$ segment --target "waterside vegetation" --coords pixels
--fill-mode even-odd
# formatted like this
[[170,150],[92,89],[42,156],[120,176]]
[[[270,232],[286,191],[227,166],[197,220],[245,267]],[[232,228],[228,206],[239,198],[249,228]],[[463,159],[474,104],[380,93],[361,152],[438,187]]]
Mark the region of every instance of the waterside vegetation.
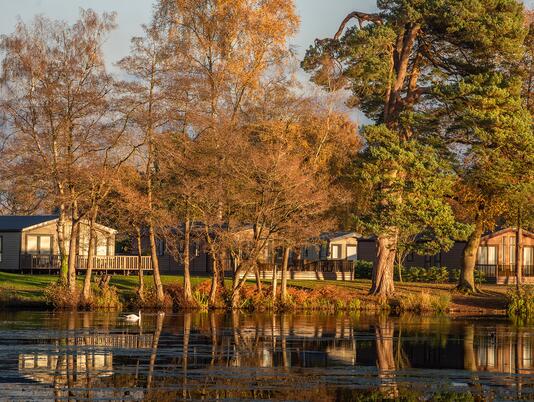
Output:
[[[272,287],[269,281],[265,281],[259,291],[257,284],[251,281],[247,282],[241,292],[239,309],[253,311],[275,310],[280,311],[311,310],[338,311],[383,311],[395,314],[402,312],[433,313],[447,313],[453,315],[506,315],[508,311],[512,314],[516,314],[516,310],[506,310],[510,306],[518,304],[517,298],[510,299],[507,294],[511,294],[513,287],[487,284],[481,285],[481,294],[467,295],[454,291],[454,283],[432,284],[421,282],[404,282],[398,284],[396,296],[387,300],[368,294],[369,279],[357,279],[353,281],[288,281],[287,298],[285,304],[280,301],[280,288],[275,302],[272,297]],[[210,281],[208,277],[191,277],[193,298],[193,303],[185,301],[183,286],[183,276],[165,275],[161,277],[164,288],[165,304],[159,303],[153,286],[146,284],[143,300],[138,295],[138,276],[113,276],[101,291],[95,284],[94,294],[99,296],[89,305],[77,305],[72,303],[73,298],[64,297],[65,291],[57,281],[57,276],[41,275],[37,276],[0,273],[0,308],[34,308],[127,309],[197,309],[206,310],[211,308],[226,309],[229,305],[229,292],[232,282],[229,278],[225,280],[225,289],[220,288],[214,306],[209,303],[210,291]],[[529,299],[532,306],[532,291],[520,295]],[[83,283],[83,277],[78,277],[79,288]]]

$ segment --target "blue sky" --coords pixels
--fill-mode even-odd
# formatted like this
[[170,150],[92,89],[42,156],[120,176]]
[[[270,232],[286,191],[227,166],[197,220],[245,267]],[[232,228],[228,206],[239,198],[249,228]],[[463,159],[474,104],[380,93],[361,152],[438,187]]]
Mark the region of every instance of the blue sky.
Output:
[[[149,22],[153,1],[149,0],[0,0],[2,10],[0,16],[0,34],[6,34],[12,32],[18,17],[29,23],[35,14],[41,14],[53,18],[73,21],[77,18],[80,8],[91,8],[98,12],[109,11],[117,11],[118,29],[111,34],[104,47],[107,62],[110,66],[128,53],[130,37],[141,34],[141,24]],[[333,36],[340,22],[345,15],[356,8],[362,11],[370,11],[375,9],[376,0],[296,0],[297,9],[301,19],[301,29],[298,35],[291,40],[291,44],[296,46],[301,56],[305,50],[317,37]]]

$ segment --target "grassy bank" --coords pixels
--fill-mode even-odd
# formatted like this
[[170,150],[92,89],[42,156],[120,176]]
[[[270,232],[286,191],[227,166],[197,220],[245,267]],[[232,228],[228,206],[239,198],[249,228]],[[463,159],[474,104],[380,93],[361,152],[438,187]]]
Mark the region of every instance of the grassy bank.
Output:
[[[46,308],[46,302],[44,292],[47,286],[57,281],[58,277],[55,275],[25,275],[2,272],[0,272],[0,306],[7,307],[36,307]],[[110,281],[110,285],[116,287],[121,297],[126,300],[134,296],[138,285],[138,278],[134,276],[114,275]],[[164,285],[178,284],[183,284],[183,277],[176,275],[164,275],[161,277]],[[192,277],[193,286],[207,279],[204,277]],[[152,283],[152,276],[145,276],[145,284],[150,287]],[[78,282],[81,288],[83,284],[84,276],[78,276]]]
[[[413,310],[424,309],[424,299],[433,298],[426,303],[434,310],[441,310],[443,306],[432,307],[434,303],[446,304],[446,308],[450,314],[474,314],[505,315],[507,304],[506,294],[509,286],[485,285],[480,286],[483,293],[476,295],[465,295],[454,292],[454,284],[404,283],[396,283],[396,296],[390,300],[390,304],[393,309],[403,308]],[[46,287],[57,280],[57,276],[39,275],[24,275],[0,272],[0,307],[21,307],[46,308],[46,303],[44,293]],[[292,287],[295,298],[304,297],[308,294],[332,293],[342,295],[346,298],[354,298],[359,300],[362,308],[370,308],[377,305],[377,299],[367,294],[370,284],[370,280],[360,279],[353,281],[289,281],[288,284]],[[110,284],[116,288],[122,300],[128,300],[134,297],[138,284],[138,278],[134,276],[127,276],[117,275],[112,277]],[[168,286],[183,283],[183,276],[171,275],[163,275],[162,280],[164,286]],[[205,277],[192,277],[193,288],[210,278]],[[147,287],[152,285],[152,276],[145,276]],[[295,300],[295,305],[306,305],[306,300]],[[78,279],[81,287],[83,280],[82,275]],[[308,291],[299,293],[298,289]],[[270,285],[266,280],[265,285]]]
[[[450,304],[448,309],[451,314],[477,314],[506,315],[507,301],[507,293],[511,286],[485,284],[479,286],[482,293],[475,295],[465,295],[460,293],[454,292],[455,284],[441,284],[423,283],[405,282],[395,284],[396,293],[390,302],[393,306],[400,305],[403,299],[417,297],[424,293],[428,293],[437,297],[443,297],[450,296]],[[293,286],[312,288],[319,286],[331,285],[351,289],[362,302],[371,302],[375,299],[367,294],[371,284],[371,280],[360,279],[353,281],[289,281],[288,283]]]

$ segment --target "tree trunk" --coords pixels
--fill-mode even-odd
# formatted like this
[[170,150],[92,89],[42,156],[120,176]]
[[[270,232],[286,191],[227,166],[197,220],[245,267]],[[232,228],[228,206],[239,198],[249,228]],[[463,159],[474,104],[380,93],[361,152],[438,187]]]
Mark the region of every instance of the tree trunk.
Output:
[[464,292],[477,292],[474,275],[476,264],[478,248],[479,248],[481,238],[483,231],[483,227],[482,223],[477,223],[475,229],[468,239],[465,247],[463,251],[463,262],[457,289]]
[[58,219],[57,224],[58,246],[60,255],[61,262],[60,271],[60,281],[66,284],[68,281],[68,250],[66,249],[65,238],[65,206],[62,202],[60,205],[60,210]]
[[277,266],[275,263],[273,267],[272,278],[272,303],[274,308],[276,302],[277,286],[278,281],[277,280]]
[[260,292],[262,291],[262,282],[261,277],[259,264],[256,261],[254,269],[256,279],[256,283],[257,291]]
[[222,289],[226,288],[225,287],[225,274],[227,263],[228,263],[227,254],[225,251],[221,251],[220,256],[218,267],[219,267],[219,276],[218,274],[219,286]]
[[217,293],[219,281],[218,274],[219,276],[219,271],[217,261],[217,259],[212,256],[212,261],[213,271],[210,292],[209,299],[209,303],[211,307],[212,307],[216,306],[217,300]]
[[182,370],[183,374],[182,393],[182,397],[184,400],[189,399],[187,394],[188,366],[189,349],[189,345],[191,330],[191,312],[185,312],[184,315],[183,332],[182,355]]
[[149,369],[147,375],[147,381],[146,388],[150,390],[154,376],[155,366],[157,358],[157,354],[159,341],[163,327],[165,313],[162,312],[157,314],[156,325],[152,340],[151,348],[151,352],[149,360]]
[[91,216],[89,224],[89,240],[87,258],[87,264],[82,296],[82,300],[86,303],[90,301],[91,297],[91,285],[92,271],[94,263],[95,248],[97,239],[95,228],[96,220],[98,213],[98,207],[95,207]]
[[141,267],[142,257],[142,247],[141,230],[138,225],[136,228],[137,249],[138,265],[139,269],[138,270],[138,276],[139,284],[137,292],[140,301],[144,303],[144,273]]
[[464,370],[473,371],[473,372],[478,371],[476,360],[476,354],[474,348],[474,341],[475,329],[473,324],[469,324],[465,329],[463,343],[464,365]]
[[185,220],[184,237],[183,266],[184,264],[184,294],[185,300],[188,305],[192,305],[194,303],[193,299],[191,283],[190,272],[190,221],[188,215]]
[[372,286],[369,293],[378,296],[387,298],[394,294],[394,266],[397,244],[397,236],[395,228],[391,233],[379,235],[377,242],[378,246],[377,253],[377,258],[373,267],[372,276]]
[[69,249],[68,262],[68,278],[67,282],[70,292],[75,293],[76,289],[76,261],[78,245],[79,223],[78,219],[73,216],[72,221],[71,228]]
[[156,290],[157,298],[158,303],[163,304],[164,302],[164,295],[163,288],[160,275],[159,266],[156,243],[154,226],[151,222],[149,225],[149,237],[151,258],[152,260],[154,285]]
[[400,284],[401,283],[403,282],[402,273],[403,265],[407,255],[407,253],[403,250],[398,249],[395,257],[398,274]]
[[283,251],[282,271],[281,274],[281,303],[284,304],[287,302],[287,284],[288,268],[289,252],[289,248],[285,247]]
[[381,383],[380,388],[387,398],[393,400],[398,397],[398,390],[395,378],[395,372],[396,368],[394,356],[393,339],[394,341],[394,324],[392,320],[385,316],[379,318],[378,323],[375,328],[376,347],[378,376]]
[[516,288],[518,289],[522,286],[523,262],[523,250],[522,237],[523,239],[522,228],[521,211],[519,208],[518,213],[517,219],[516,242],[515,246],[516,262]]

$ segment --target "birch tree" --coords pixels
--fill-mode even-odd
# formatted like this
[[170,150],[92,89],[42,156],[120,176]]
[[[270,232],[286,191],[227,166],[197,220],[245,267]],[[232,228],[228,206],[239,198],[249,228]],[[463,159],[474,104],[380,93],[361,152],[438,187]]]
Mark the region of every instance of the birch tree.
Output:
[[44,17],[36,17],[31,26],[19,21],[13,34],[2,37],[0,48],[4,56],[1,75],[2,89],[1,108],[7,119],[6,129],[11,137],[11,145],[17,149],[10,162],[13,170],[26,171],[43,186],[43,190],[53,197],[52,203],[59,212],[57,229],[61,263],[61,278],[67,282],[71,291],[75,290],[76,260],[76,241],[79,224],[84,215],[78,208],[85,189],[79,186],[79,177],[90,161],[101,152],[102,148],[100,125],[108,118],[109,109],[108,104],[113,81],[105,69],[101,47],[106,36],[115,26],[113,14],[97,15],[93,10],[82,10],[78,21],[71,25],[64,22],[50,20]]

